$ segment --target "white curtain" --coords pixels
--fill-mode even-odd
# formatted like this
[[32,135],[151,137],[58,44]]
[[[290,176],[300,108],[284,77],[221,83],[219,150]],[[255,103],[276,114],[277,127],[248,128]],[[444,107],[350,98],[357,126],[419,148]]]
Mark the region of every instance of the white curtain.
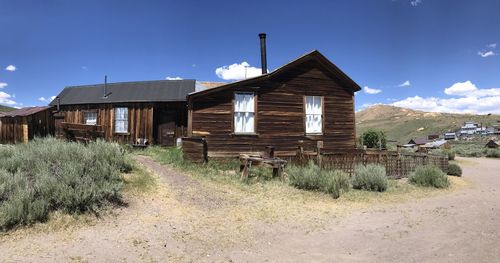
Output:
[[97,123],[97,112],[90,111],[92,112],[85,112],[84,114],[85,124],[90,125],[96,125]]
[[255,114],[254,109],[254,93],[235,93],[234,117],[234,131],[237,133],[251,133],[255,132],[254,127],[254,118]]
[[319,96],[306,96],[306,133],[322,133],[322,115],[323,111],[321,101],[321,97]]
[[124,133],[128,132],[128,108],[115,108],[115,132],[120,133]]

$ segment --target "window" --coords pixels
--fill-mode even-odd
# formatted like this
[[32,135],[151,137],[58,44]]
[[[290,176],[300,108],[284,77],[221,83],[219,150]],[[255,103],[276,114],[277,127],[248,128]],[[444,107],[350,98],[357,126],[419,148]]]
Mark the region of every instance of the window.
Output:
[[128,131],[128,108],[121,107],[119,108],[115,108],[115,132],[118,133],[127,133]]
[[322,133],[322,123],[323,113],[322,96],[305,96],[305,118],[306,134],[318,134]]
[[255,133],[254,127],[255,115],[255,106],[254,93],[235,93],[234,112],[234,133]]
[[88,125],[96,125],[97,123],[97,112],[95,111],[88,111],[84,112],[84,123]]

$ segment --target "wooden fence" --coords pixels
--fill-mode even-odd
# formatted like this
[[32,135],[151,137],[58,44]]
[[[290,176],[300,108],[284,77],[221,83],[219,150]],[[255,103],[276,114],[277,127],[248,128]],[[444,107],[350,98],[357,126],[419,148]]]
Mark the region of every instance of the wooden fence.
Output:
[[310,160],[313,161],[321,167],[327,169],[338,169],[352,175],[356,165],[363,164],[382,164],[386,169],[387,176],[397,178],[408,177],[418,166],[425,165],[434,165],[440,168],[443,172],[447,172],[448,168],[448,158],[444,156],[434,155],[422,153],[407,153],[392,151],[377,151],[355,150],[332,153],[303,152],[298,151],[296,156],[291,158],[290,162],[300,165],[306,165]]

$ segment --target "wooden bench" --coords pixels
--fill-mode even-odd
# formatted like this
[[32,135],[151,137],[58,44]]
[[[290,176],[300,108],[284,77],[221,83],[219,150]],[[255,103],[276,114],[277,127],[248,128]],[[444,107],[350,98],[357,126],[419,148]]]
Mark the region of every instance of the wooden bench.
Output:
[[252,156],[244,154],[241,154],[239,158],[240,160],[240,169],[241,173],[240,180],[244,180],[248,179],[252,166],[262,166],[272,168],[273,172],[273,177],[280,177],[282,181],[285,179],[283,171],[287,163],[287,161],[276,157],[272,157]]

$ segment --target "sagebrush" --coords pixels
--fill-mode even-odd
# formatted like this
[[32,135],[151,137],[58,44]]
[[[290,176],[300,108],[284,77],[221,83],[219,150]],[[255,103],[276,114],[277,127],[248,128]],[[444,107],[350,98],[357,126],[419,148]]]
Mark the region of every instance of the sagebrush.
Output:
[[385,167],[381,165],[373,164],[369,164],[365,165],[359,165],[355,168],[354,173],[352,180],[353,189],[357,189],[382,192],[386,190],[388,186],[388,179],[386,173]]
[[452,163],[448,165],[448,170],[447,174],[449,175],[456,176],[462,176],[462,171],[461,167],[457,164]]
[[417,167],[415,171],[411,174],[409,178],[409,182],[416,185],[428,187],[446,188],[450,185],[447,175],[444,173],[437,167],[433,165],[426,165]]
[[121,191],[123,183],[121,172],[127,172],[131,170],[133,165],[131,160],[118,144],[99,141],[86,144],[70,143],[52,138],[44,139],[36,139],[26,144],[0,147],[0,229],[4,230],[19,225],[24,225],[46,220],[50,212],[57,210],[71,214],[87,212],[98,213],[102,206],[108,204],[118,204],[122,203]]
[[305,166],[292,166],[287,167],[286,171],[289,177],[289,183],[293,186],[300,189],[321,191],[330,194],[334,198],[338,198],[343,193],[349,191],[350,187],[349,176],[344,172],[337,170],[325,170],[321,169],[311,161]]

